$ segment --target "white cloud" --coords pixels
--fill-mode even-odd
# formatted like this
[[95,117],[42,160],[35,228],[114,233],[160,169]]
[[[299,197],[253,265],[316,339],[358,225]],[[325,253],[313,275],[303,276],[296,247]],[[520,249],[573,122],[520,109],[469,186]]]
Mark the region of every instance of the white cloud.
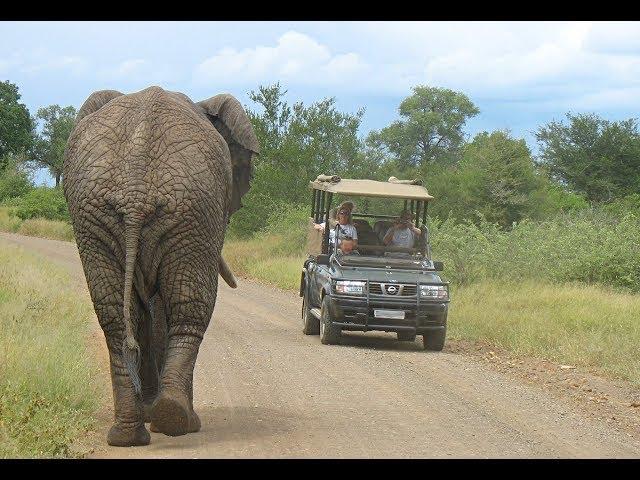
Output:
[[282,35],[275,46],[260,46],[239,50],[229,47],[222,48],[216,55],[201,62],[196,68],[194,74],[194,81],[199,84],[228,83],[251,85],[261,82],[280,80],[288,83],[308,85],[331,84],[367,69],[367,66],[356,53],[332,54],[328,48],[309,36],[295,31],[289,31]]
[[[283,34],[274,45],[240,49],[226,47],[196,66],[194,82],[201,85],[252,86],[262,83],[280,81],[287,85],[335,87],[337,93],[358,93],[378,95],[407,95],[413,85],[425,84],[461,90],[473,98],[515,101],[530,98],[532,92],[566,98],[568,94],[581,96],[606,89],[627,87],[640,82],[640,51],[633,55],[613,55],[594,50],[594,45],[602,45],[603,26],[587,22],[402,22],[394,23],[372,22],[357,22],[346,25],[343,43],[348,52],[336,52],[308,34],[292,31]],[[626,39],[635,38],[637,24],[632,24],[619,36]],[[607,25],[612,30],[617,25]]]

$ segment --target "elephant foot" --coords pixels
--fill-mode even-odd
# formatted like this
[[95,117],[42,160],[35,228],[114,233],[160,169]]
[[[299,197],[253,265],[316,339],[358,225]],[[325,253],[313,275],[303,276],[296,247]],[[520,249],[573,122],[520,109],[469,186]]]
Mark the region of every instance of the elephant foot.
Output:
[[190,407],[186,396],[176,395],[164,391],[158,395],[153,404],[151,412],[151,423],[150,428],[152,432],[162,433],[172,436],[178,436],[197,431],[200,429],[200,421],[198,417]]
[[[194,433],[199,431],[201,427],[201,422],[197,413],[193,411],[190,419],[189,428],[187,433]],[[164,433],[157,428],[153,422],[149,426],[150,431],[154,433]]]
[[201,422],[198,415],[197,415],[195,411],[192,411],[192,414],[190,420],[190,428],[189,432],[192,433],[199,431],[201,427]]
[[123,428],[121,424],[116,423],[111,428],[107,436],[107,443],[112,446],[122,447],[139,446],[150,445],[150,434],[147,430],[144,425],[139,425],[132,429],[130,428]]

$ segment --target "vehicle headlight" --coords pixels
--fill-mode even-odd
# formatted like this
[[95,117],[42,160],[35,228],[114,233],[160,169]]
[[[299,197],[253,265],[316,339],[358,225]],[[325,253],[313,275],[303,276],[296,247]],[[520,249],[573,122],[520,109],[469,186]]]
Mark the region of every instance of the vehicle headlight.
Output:
[[448,300],[448,290],[446,285],[420,285],[420,294],[421,298],[426,298],[440,300]]
[[336,293],[342,294],[355,295],[361,295],[365,293],[365,287],[366,283],[362,281],[337,281],[335,284],[335,289]]

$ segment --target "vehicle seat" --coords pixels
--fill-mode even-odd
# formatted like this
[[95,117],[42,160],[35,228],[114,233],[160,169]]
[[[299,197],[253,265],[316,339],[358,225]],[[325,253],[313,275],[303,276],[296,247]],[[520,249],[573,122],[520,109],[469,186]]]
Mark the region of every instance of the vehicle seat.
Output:
[[370,225],[367,221],[368,220],[360,219],[355,219],[354,218],[353,223],[360,236],[360,232],[369,231],[373,231],[371,226]]
[[358,244],[363,245],[381,245],[380,241],[376,233],[371,230],[367,230],[359,231],[358,229]]
[[384,236],[388,230],[393,224],[393,222],[381,220],[375,223],[373,229],[375,233],[376,233],[381,244],[382,244]]

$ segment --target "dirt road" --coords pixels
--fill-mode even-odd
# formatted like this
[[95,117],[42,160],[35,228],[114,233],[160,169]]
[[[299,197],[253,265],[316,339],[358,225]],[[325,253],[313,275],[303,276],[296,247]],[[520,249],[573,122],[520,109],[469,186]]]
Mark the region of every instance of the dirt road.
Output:
[[[221,283],[215,313],[202,343],[195,372],[194,406],[202,421],[202,431],[177,438],[153,433],[150,447],[122,448],[106,447],[106,423],[98,434],[96,449],[92,456],[118,458],[149,457],[214,458],[227,457],[318,457],[441,457],[509,458],[530,457],[640,457],[640,436],[617,429],[609,423],[593,417],[543,388],[500,372],[468,356],[448,352],[426,353],[419,343],[398,342],[392,333],[344,334],[341,346],[323,346],[318,337],[301,334],[300,299],[293,294],[242,279],[235,291]],[[0,243],[17,243],[69,268],[85,284],[75,245],[0,233]]]

